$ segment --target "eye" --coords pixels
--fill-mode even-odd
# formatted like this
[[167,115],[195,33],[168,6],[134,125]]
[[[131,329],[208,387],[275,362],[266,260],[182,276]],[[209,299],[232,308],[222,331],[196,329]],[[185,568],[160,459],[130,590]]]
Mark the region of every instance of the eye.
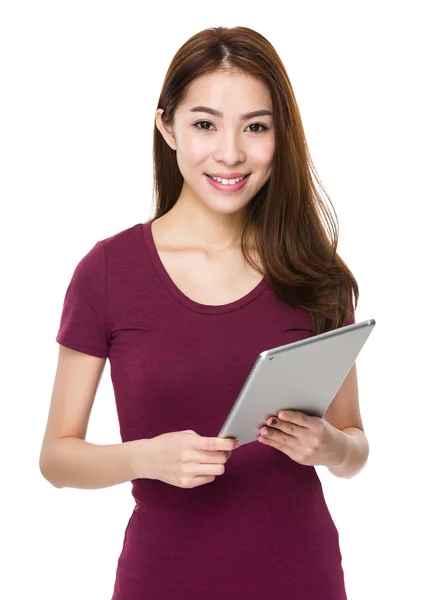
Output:
[[198,128],[196,129],[209,130],[209,128],[197,127],[197,126],[205,123],[209,125],[213,125],[208,121],[199,121],[192,126]]
[[260,133],[263,131],[268,131],[269,129],[270,128],[262,124],[258,123],[253,123],[248,126],[249,127],[258,126],[263,128],[263,130],[257,130],[252,132],[255,133]]
[[[252,123],[247,127],[251,127],[255,126],[264,128],[261,130],[256,130],[250,132],[252,133],[261,133],[265,131],[268,131],[270,128],[260,123]],[[199,127],[197,126],[204,124],[211,125],[213,124],[209,121],[204,120],[202,121],[197,122],[192,126],[194,127],[203,130],[208,131],[212,130],[208,127],[204,128],[205,127]]]

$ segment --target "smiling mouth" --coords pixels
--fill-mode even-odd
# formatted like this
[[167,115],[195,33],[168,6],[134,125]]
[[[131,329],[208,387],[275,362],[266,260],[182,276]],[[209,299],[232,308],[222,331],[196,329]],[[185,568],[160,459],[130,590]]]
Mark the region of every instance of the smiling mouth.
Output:
[[[249,173],[245,175],[240,179],[241,178],[229,178],[219,177],[220,180],[221,178],[221,182],[224,178],[227,181],[231,181],[231,179],[238,179],[240,183],[240,181],[242,181],[248,177],[251,173]],[[214,177],[206,173],[205,173],[207,177],[215,181],[219,178],[214,178]]]

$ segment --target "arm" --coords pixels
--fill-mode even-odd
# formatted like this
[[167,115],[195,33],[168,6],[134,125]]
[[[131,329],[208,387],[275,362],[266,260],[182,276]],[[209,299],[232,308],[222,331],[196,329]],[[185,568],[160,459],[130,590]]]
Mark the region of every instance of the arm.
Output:
[[[83,439],[65,436],[51,443],[49,450],[45,451],[44,457],[40,461],[40,469],[43,476],[56,488],[68,487],[72,488],[93,489],[105,488],[136,479],[134,465],[136,441],[107,445],[99,445],[88,442]],[[140,440],[145,443],[150,440]]]
[[42,475],[57,488],[68,487],[91,489],[107,487],[135,479],[135,467],[136,452],[140,446],[141,468],[143,473],[143,457],[148,455],[149,440],[135,440],[130,442],[107,445],[98,445],[85,441],[86,433],[91,410],[105,364],[106,359],[79,352],[60,345],[58,363],[53,389],[49,416],[40,455],[39,464]]
[[336,428],[337,444],[337,463],[325,465],[334,476],[345,478],[352,478],[364,467],[368,459],[369,451],[369,445],[364,430],[359,406],[358,387],[356,365],[354,364],[348,374],[324,416],[327,421]]
[[369,453],[369,444],[364,432],[356,427],[349,427],[342,430],[337,430],[337,434],[342,440],[338,442],[342,447],[342,451],[340,454],[343,459],[336,465],[327,465],[329,471],[335,476],[343,478],[351,478],[360,472],[367,462]]

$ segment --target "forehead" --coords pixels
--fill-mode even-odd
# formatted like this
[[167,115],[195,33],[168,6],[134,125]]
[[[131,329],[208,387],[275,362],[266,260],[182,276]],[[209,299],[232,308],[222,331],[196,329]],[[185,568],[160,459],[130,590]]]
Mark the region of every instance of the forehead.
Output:
[[264,108],[272,110],[272,102],[269,90],[263,82],[246,73],[234,72],[218,72],[200,76],[188,85],[184,101],[179,107],[186,112],[195,105],[205,105],[227,113],[232,112],[247,112],[251,110]]

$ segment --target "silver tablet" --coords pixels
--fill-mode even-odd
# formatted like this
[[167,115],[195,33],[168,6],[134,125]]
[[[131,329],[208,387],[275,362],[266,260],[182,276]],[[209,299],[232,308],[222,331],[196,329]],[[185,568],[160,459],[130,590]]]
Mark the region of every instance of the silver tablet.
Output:
[[369,319],[289,344],[261,352],[258,356],[218,436],[236,438],[241,445],[257,440],[259,431],[269,417],[277,414],[281,410],[290,409],[302,411],[309,415],[322,417],[331,403],[350,370],[376,323],[374,319]]

